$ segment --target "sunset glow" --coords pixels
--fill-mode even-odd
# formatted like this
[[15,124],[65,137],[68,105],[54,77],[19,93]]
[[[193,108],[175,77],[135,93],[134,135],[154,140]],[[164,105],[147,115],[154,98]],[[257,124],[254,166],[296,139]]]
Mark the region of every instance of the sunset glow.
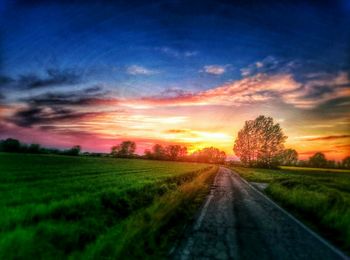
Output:
[[[127,5],[99,4],[64,5],[39,3],[32,6],[19,3],[5,5],[1,10],[1,29],[0,122],[0,139],[11,137],[30,143],[39,143],[46,146],[66,148],[76,144],[82,145],[83,151],[110,152],[110,147],[127,139],[137,142],[137,152],[141,154],[155,143],[186,145],[190,152],[209,146],[214,146],[225,151],[231,158],[235,158],[232,149],[237,133],[246,120],[253,119],[259,115],[272,116],[282,127],[287,136],[286,147],[296,149],[303,160],[316,152],[324,152],[329,159],[340,160],[350,155],[350,115],[349,12],[343,4],[335,7],[301,5],[294,8],[292,13],[283,17],[277,14],[289,10],[288,6],[278,5],[249,9],[250,15],[246,6],[201,6],[198,17],[189,17],[183,9],[174,6],[170,13],[165,12],[161,3],[151,5],[143,4],[129,17],[131,7]],[[308,26],[299,26],[296,20],[305,22]],[[297,35],[294,40],[287,39],[288,35]],[[10,19],[16,11],[17,20]],[[308,19],[311,12],[314,19]],[[162,13],[155,18],[154,13]],[[182,17],[180,22],[176,17]]]

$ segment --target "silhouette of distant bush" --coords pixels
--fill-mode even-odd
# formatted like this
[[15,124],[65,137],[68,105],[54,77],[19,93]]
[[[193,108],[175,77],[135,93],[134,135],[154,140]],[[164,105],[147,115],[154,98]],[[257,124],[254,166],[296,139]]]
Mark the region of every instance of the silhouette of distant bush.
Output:
[[67,155],[76,156],[80,154],[81,148],[79,145],[75,145],[77,146],[74,146],[70,149],[63,151],[63,154]]
[[80,154],[81,148],[79,145],[74,146],[71,148],[67,150],[61,150],[53,148],[45,148],[40,146],[42,145],[38,144],[30,144],[28,145],[24,143],[21,143],[18,139],[9,138],[8,139],[0,141],[0,152],[19,153],[43,154],[49,154],[68,155],[75,156]]
[[21,150],[21,143],[16,139],[9,138],[5,140],[2,140],[0,143],[0,151],[7,152],[20,152]]

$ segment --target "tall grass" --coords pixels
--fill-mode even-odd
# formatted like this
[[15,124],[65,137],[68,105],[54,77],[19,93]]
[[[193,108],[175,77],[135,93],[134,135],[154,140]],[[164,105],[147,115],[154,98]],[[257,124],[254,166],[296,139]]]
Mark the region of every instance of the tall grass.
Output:
[[308,224],[348,252],[350,252],[350,171],[340,171],[309,169],[294,167],[285,167],[279,170],[254,169],[234,167],[234,169],[243,177],[249,181],[258,182],[266,182],[270,184],[265,191],[266,194],[301,218]]
[[[205,164],[165,162],[103,158],[90,158],[40,155],[6,154],[0,152],[0,259],[25,258],[62,258],[78,256],[90,256],[84,251],[95,252],[95,242],[102,248],[104,243],[112,243],[115,247],[115,242],[103,238],[108,237],[117,230],[122,230],[121,237],[129,236],[127,232],[134,233],[139,229],[138,225],[131,226],[126,230],[122,228],[131,219],[145,218],[140,212],[158,203],[159,199],[171,193],[177,192],[184,184],[190,183],[213,167]],[[153,219],[152,211],[148,218]]]
[[85,251],[84,257],[96,259],[103,257],[109,257],[118,259],[122,258],[143,259],[148,259],[163,258],[167,256],[169,251],[169,247],[176,241],[181,233],[181,228],[186,223],[191,220],[207,193],[217,170],[217,166],[212,168],[195,177],[192,181],[183,183],[176,189],[172,189],[163,196],[159,197],[153,204],[128,218],[115,228],[109,231],[106,235],[101,237]]

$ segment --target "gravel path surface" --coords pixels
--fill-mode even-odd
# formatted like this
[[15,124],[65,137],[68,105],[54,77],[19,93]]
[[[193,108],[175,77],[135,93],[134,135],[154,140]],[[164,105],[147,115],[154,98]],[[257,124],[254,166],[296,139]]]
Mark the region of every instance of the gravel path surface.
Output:
[[236,174],[225,168],[221,167],[217,174],[211,191],[194,225],[185,234],[172,255],[173,259],[309,259],[349,259],[339,251],[332,248],[311,233],[258,191],[249,185]]

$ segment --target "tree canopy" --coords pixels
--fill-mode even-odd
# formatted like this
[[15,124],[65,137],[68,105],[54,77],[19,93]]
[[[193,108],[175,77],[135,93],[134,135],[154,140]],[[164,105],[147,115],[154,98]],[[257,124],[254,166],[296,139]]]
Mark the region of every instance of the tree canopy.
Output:
[[298,154],[296,150],[292,149],[285,149],[281,154],[279,160],[280,160],[280,164],[283,165],[289,166],[293,166],[297,165],[298,161]]
[[345,168],[350,169],[350,156],[348,156],[342,160],[342,166]]
[[220,151],[218,148],[212,147],[206,147],[208,148],[204,148],[195,152],[194,152],[192,156],[194,157],[195,161],[199,162],[212,163],[218,163],[220,164],[225,162],[226,158],[226,154],[224,151]]
[[327,160],[324,154],[320,152],[316,153],[314,155],[309,158],[309,166],[314,167],[320,168],[328,166],[327,165]]
[[284,143],[287,137],[284,134],[279,124],[274,124],[272,117],[266,117],[261,115],[254,120],[250,120],[246,121],[244,127],[239,132],[235,142],[233,150],[238,157],[239,157],[243,164],[250,166],[254,166],[270,168],[274,167],[278,165],[278,157],[284,149]]
[[187,154],[187,147],[179,145],[169,145],[163,146],[159,144],[155,144],[152,148],[152,150],[145,150],[145,157],[149,159],[164,160],[173,160],[171,161],[183,160]]
[[115,157],[119,157],[124,158],[133,157],[136,149],[136,143],[132,141],[123,141],[121,144],[114,146],[111,149],[111,155]]

